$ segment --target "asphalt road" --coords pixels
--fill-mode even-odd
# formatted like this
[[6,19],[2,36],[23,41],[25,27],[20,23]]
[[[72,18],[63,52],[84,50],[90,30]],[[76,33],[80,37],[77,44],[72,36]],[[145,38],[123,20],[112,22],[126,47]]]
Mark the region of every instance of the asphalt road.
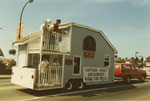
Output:
[[88,89],[82,91],[78,91],[68,92],[64,91],[64,89],[49,90],[41,91],[35,91],[16,85],[14,85],[10,83],[10,79],[0,79],[0,101],[68,101],[107,101],[114,101],[119,100],[117,101],[123,100],[130,101],[134,100],[135,101],[150,101],[150,80],[147,79],[145,83],[142,83],[136,80],[134,81],[130,84],[125,84],[121,82],[119,83],[117,82],[113,84],[106,85],[88,86]]

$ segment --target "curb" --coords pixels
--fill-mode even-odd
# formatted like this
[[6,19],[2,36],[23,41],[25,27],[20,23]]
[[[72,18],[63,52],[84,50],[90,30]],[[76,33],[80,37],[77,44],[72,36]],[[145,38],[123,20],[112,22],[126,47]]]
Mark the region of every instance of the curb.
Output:
[[0,75],[0,79],[4,79],[11,78],[11,75]]

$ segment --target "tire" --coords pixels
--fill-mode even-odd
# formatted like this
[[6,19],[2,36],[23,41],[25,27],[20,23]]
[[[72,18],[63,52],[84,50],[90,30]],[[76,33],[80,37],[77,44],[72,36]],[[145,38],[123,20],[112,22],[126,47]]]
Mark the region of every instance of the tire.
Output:
[[79,81],[78,91],[79,90],[81,90],[85,88],[85,83],[83,81]]
[[140,79],[141,82],[145,82],[146,77],[143,75]]
[[125,80],[126,83],[131,83],[131,80],[129,75]]
[[69,80],[65,87],[66,90],[71,91],[73,88],[73,83],[70,81]]

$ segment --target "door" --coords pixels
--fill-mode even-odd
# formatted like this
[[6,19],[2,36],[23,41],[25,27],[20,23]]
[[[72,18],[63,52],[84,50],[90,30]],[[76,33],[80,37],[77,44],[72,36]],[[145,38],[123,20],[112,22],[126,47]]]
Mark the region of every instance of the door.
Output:
[[139,68],[136,66],[135,67],[135,78],[141,78],[142,73],[141,73]]
[[18,67],[22,67],[26,65],[26,51],[19,51],[17,62],[18,63]]
[[76,75],[80,75],[81,73],[81,58],[77,56],[75,56],[73,60],[73,74]]
[[26,57],[27,49],[27,45],[22,45],[18,46],[18,53],[17,62],[17,66],[20,67],[26,66]]

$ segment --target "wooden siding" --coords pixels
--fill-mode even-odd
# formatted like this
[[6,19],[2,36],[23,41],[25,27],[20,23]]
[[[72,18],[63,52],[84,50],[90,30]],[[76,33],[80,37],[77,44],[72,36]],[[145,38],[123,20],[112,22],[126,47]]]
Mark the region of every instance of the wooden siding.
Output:
[[22,67],[22,66],[26,66],[27,62],[26,58],[28,57],[26,57],[27,53],[27,44],[23,45],[19,45],[18,47],[18,51],[17,62],[17,66]]
[[[104,68],[109,68],[109,71],[108,82],[101,82],[104,83],[111,83],[113,79],[113,74],[114,58],[114,52],[108,43],[104,39],[101,35],[100,33],[87,29],[78,27],[77,26],[73,26],[72,28],[72,32],[71,47],[71,55],[69,56],[64,57],[67,59],[73,59],[73,56],[81,56],[81,62],[82,60],[81,67],[81,68],[86,67],[104,67],[104,57],[105,55],[109,55],[110,57],[110,67],[106,67]],[[95,39],[96,43],[96,47],[95,58],[85,58],[84,56],[83,45],[83,41],[86,36],[91,36]],[[75,76],[77,75],[73,75],[73,63],[72,65],[64,66],[64,72],[65,70],[64,77],[64,86],[70,78],[71,79],[83,78],[83,69],[81,69],[81,75]]]

